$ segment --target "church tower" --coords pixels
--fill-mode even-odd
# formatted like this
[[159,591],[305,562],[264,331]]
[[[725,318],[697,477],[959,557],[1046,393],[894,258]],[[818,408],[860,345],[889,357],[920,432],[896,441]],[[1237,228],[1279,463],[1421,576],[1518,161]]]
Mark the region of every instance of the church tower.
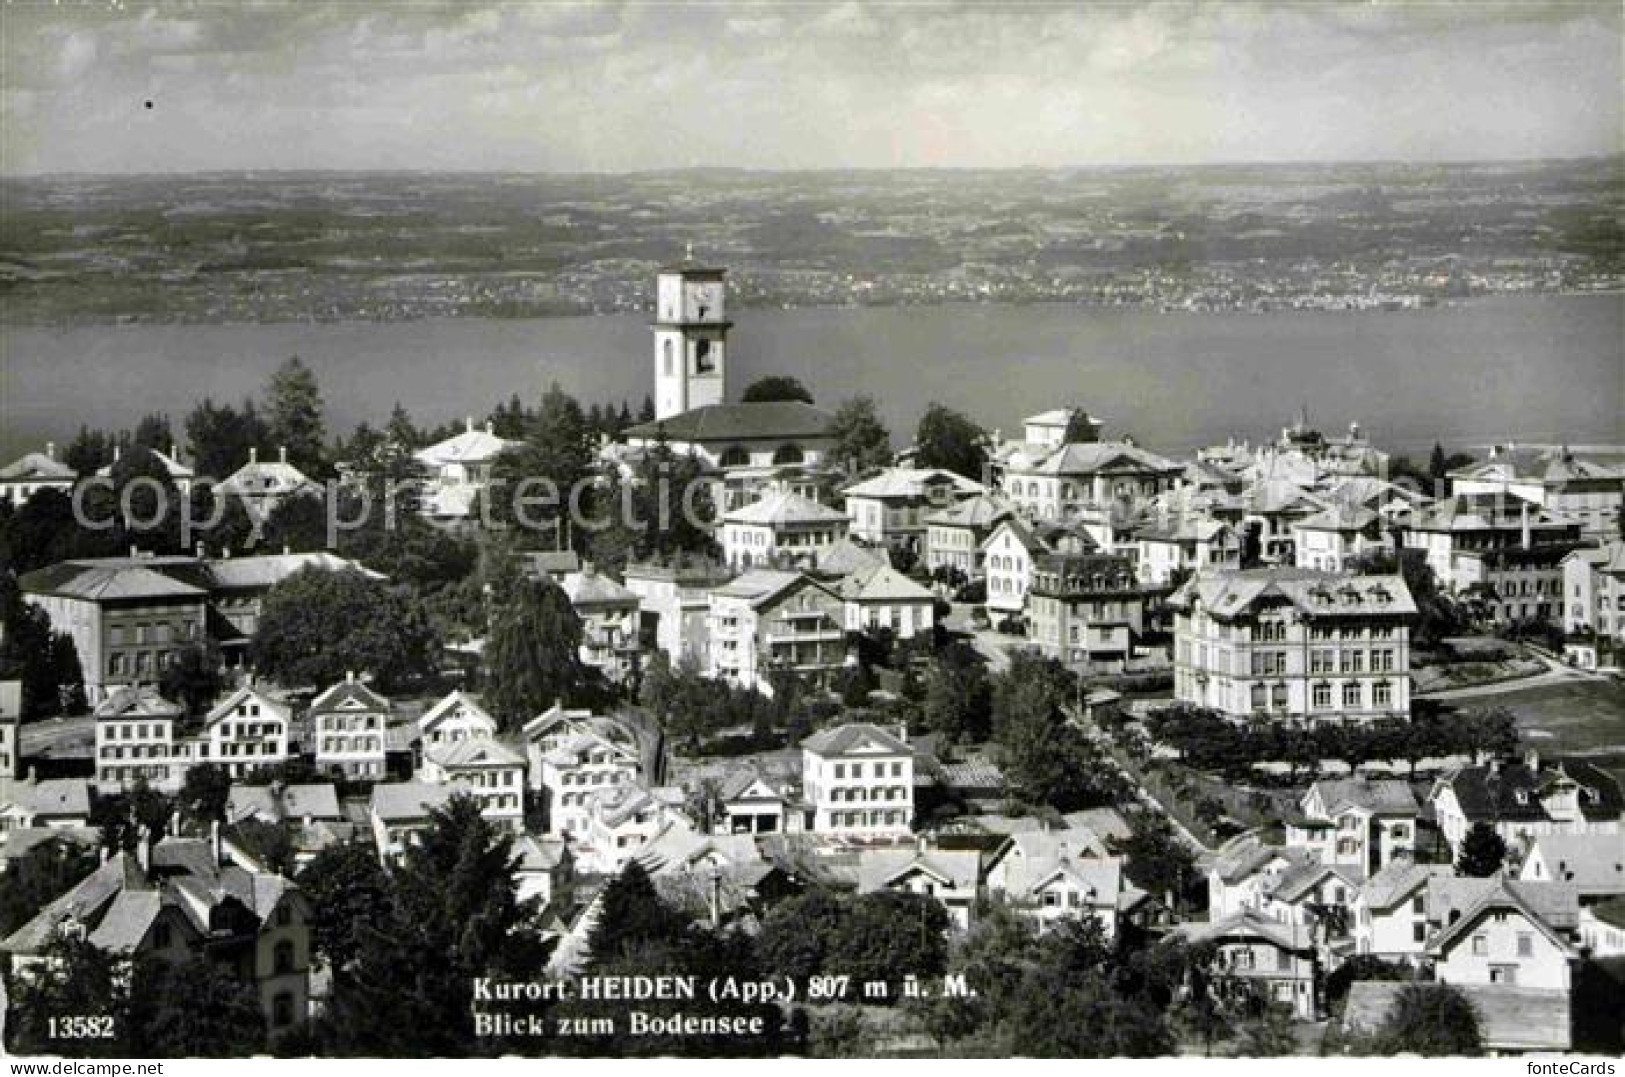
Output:
[[682,263],[661,268],[657,276],[656,316],[652,325],[654,341],[656,419],[660,421],[696,408],[723,403],[725,398],[726,338],[731,323],[725,319],[725,269],[702,266],[693,259],[691,246]]

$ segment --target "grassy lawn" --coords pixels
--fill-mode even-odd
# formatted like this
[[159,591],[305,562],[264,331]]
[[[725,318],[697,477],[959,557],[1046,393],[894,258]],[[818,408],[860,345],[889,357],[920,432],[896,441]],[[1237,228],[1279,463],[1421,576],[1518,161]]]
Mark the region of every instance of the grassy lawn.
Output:
[[1461,703],[1470,705],[1503,706],[1512,712],[1528,744],[1544,752],[1558,752],[1582,755],[1617,771],[1625,768],[1625,686],[1616,681],[1577,681],[1511,691]]

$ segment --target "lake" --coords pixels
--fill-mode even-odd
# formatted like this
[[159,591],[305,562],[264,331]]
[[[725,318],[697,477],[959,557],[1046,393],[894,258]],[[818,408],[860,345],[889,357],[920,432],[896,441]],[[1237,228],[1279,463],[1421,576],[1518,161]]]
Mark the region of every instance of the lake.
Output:
[[[858,392],[875,395],[900,444],[932,399],[963,410],[988,426],[1014,432],[1024,414],[1077,402],[1106,419],[1108,436],[1130,433],[1145,445],[1175,454],[1231,436],[1270,438],[1305,405],[1315,425],[1332,433],[1358,420],[1381,446],[1423,453],[1438,439],[1454,450],[1501,441],[1625,442],[1625,298],[1619,295],[1501,296],[1406,312],[1170,314],[1057,305],[739,310],[731,339],[730,386],[735,395],[753,378],[770,373],[794,375],[828,406]],[[533,399],[554,379],[585,402],[628,399],[635,411],[650,388],[652,365],[648,324],[637,315],[520,320],[454,319],[385,323],[0,327],[0,461],[49,438],[65,444],[81,423],[108,428],[130,427],[146,411],[168,412],[179,425],[194,401],[206,396],[233,401],[258,391],[277,364],[296,353],[317,371],[327,400],[330,432],[348,433],[359,419],[380,423],[398,400],[422,423],[482,413],[514,392]]]

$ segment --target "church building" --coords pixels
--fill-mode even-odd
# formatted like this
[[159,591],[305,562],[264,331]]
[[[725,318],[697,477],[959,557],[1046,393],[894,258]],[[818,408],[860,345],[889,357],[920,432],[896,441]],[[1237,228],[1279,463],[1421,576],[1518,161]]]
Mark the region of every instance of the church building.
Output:
[[682,262],[661,268],[657,278],[656,315],[652,324],[654,348],[655,421],[630,428],[624,435],[631,448],[649,448],[663,438],[675,453],[695,453],[712,468],[727,472],[820,464],[834,447],[833,417],[828,411],[797,401],[727,403],[728,333],[732,325],[726,316],[725,269],[706,266],[694,260],[691,250]]

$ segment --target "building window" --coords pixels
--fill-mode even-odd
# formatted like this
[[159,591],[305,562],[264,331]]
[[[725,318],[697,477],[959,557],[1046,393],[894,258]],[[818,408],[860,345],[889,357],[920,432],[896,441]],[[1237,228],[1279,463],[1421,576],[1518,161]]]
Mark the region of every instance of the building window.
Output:
[[1413,924],[1413,942],[1420,944],[1425,942],[1427,933],[1427,925],[1423,922],[1417,922]]
[[277,943],[273,952],[273,970],[276,975],[294,972],[294,944],[288,940],[284,940]]
[[1324,682],[1314,684],[1312,691],[1312,706],[1316,709],[1327,709],[1331,707],[1332,694],[1331,685]]
[[1486,956],[1488,951],[1487,936],[1481,934],[1472,936],[1471,941],[1471,953],[1475,956]]
[[1347,708],[1357,708],[1361,706],[1363,701],[1363,694],[1361,685],[1357,683],[1348,683],[1343,686],[1342,695],[1343,706]]
[[286,1027],[294,1022],[294,1005],[292,993],[283,992],[276,995],[273,1000],[273,1024],[279,1027]]
[[1387,681],[1378,681],[1373,687],[1373,705],[1380,707],[1390,706],[1392,702],[1392,684]]
[[1533,939],[1531,934],[1527,933],[1519,933],[1517,937],[1517,954],[1521,957],[1533,957]]

